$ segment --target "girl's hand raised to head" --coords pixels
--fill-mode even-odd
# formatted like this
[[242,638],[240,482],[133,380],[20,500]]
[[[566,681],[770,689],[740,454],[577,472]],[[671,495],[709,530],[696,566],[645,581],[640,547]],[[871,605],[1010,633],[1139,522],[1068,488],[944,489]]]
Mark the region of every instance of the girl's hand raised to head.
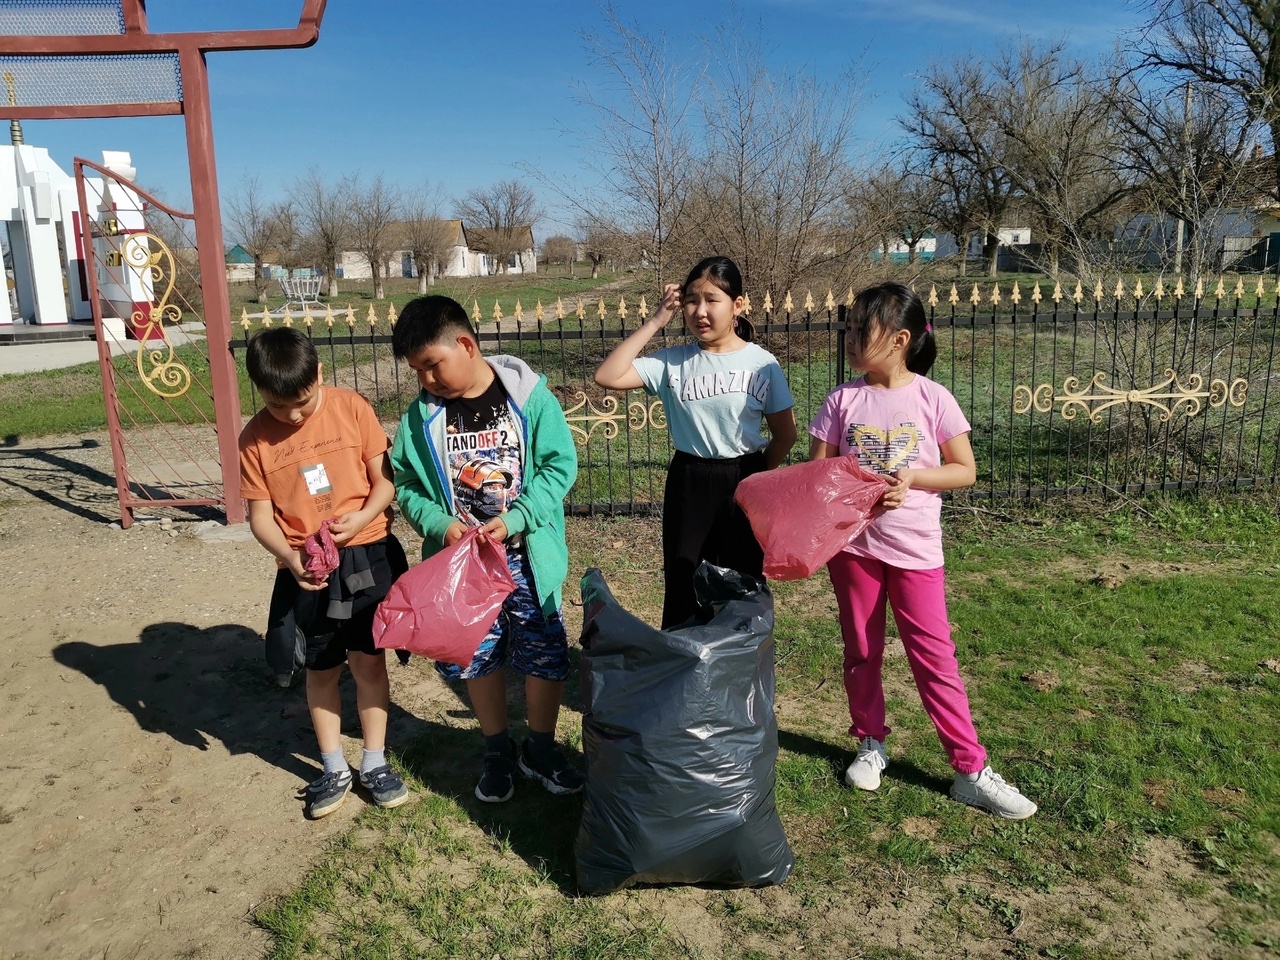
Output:
[[681,290],[678,284],[669,283],[664,285],[659,305],[651,319],[658,327],[665,327],[680,309],[681,305]]

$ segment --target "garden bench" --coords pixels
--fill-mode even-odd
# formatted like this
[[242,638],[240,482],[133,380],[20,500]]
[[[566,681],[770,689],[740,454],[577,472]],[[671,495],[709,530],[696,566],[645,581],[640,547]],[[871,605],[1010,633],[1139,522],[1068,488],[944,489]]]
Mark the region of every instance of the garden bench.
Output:
[[320,305],[319,295],[323,277],[316,276],[306,277],[279,278],[278,282],[286,299],[283,310],[293,306],[304,308],[309,305]]

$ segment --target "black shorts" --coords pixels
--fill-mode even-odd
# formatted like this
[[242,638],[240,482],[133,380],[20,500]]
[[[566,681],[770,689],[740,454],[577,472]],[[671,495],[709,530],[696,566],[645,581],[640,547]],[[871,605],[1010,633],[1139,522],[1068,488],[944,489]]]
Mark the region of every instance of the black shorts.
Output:
[[[330,575],[328,590],[304,591],[287,568],[278,570],[270,604],[266,637],[268,663],[276,674],[283,675],[303,666],[311,670],[327,670],[345,663],[350,650],[371,655],[378,652],[372,636],[372,626],[378,603],[384,598],[397,578],[407,570],[408,564],[402,547],[392,534],[381,540],[355,547],[339,549],[340,568]],[[357,569],[361,572],[367,570],[366,585],[350,591],[343,584],[343,576]]]

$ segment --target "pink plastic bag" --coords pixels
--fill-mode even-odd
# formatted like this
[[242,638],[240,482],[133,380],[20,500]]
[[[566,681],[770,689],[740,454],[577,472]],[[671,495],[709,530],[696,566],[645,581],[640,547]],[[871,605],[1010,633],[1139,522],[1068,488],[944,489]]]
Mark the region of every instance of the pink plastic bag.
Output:
[[468,531],[454,546],[445,548],[418,564],[398,579],[376,610],[372,632],[377,648],[404,649],[434,660],[468,667],[484,637],[496,621],[505,600],[515,589],[503,545],[475,528]]
[[860,466],[853,456],[841,456],[803,463],[751,475],[739,483],[734,500],[742,507],[764,552],[764,574],[774,580],[794,580],[809,577],[856,538],[874,518],[876,506],[887,485],[885,480]]
[[318,582],[322,582],[340,565],[338,551],[329,527],[336,521],[333,517],[323,520],[319,529],[304,540],[303,549],[306,555],[305,570]]

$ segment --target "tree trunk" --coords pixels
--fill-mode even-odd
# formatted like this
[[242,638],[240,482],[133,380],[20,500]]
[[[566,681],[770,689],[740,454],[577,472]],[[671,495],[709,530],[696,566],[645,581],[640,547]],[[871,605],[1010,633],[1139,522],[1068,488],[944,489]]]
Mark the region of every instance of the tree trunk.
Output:
[[910,265],[915,263],[916,259],[916,248],[919,241],[907,241],[908,253],[908,264]]
[[999,240],[998,235],[988,232],[985,237],[983,252],[984,257],[986,261],[986,274],[990,277],[996,277],[998,272],[998,264]]
[[339,296],[338,286],[336,274],[331,270],[325,273],[327,280],[327,296],[331,298]]
[[592,260],[591,277],[593,280],[598,279],[599,273],[599,262],[595,260]]
[[381,265],[371,260],[370,264],[373,283],[374,300],[383,300],[385,295],[383,275],[382,274]]
[[264,264],[262,256],[254,256],[254,277],[255,303],[260,304],[265,302],[266,295],[268,284],[267,280],[264,276]]
[[421,270],[418,271],[418,291],[419,295],[423,295],[427,293],[428,284],[434,281],[434,277],[430,276],[431,270],[429,269],[425,271]]

